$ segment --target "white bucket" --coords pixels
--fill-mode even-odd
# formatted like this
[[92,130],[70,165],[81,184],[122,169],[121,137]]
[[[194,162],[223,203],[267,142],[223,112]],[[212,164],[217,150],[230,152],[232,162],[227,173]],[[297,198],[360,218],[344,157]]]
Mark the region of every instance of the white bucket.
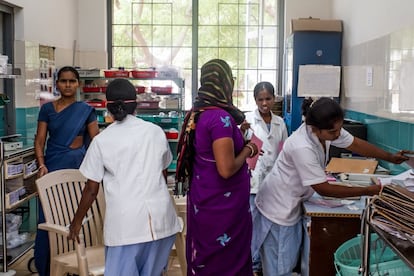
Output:
[[4,55],[0,55],[0,74],[7,74],[7,68],[8,60],[8,56]]

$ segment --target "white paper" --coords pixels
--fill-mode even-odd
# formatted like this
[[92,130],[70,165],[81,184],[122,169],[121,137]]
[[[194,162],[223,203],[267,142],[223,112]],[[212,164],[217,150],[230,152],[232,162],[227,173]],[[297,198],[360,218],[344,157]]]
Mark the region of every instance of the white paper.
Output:
[[404,162],[412,168],[414,168],[414,155],[412,154],[405,154],[405,156],[409,157],[409,160],[408,160]]
[[300,65],[299,68],[298,91],[297,93],[299,97],[338,97],[340,89],[340,82],[341,68],[340,66],[326,65]]
[[414,186],[414,173],[411,169],[404,172],[394,176],[390,177],[385,177],[383,178],[379,177],[378,179],[382,185],[387,185],[392,183],[399,184],[400,184],[406,187],[410,187]]

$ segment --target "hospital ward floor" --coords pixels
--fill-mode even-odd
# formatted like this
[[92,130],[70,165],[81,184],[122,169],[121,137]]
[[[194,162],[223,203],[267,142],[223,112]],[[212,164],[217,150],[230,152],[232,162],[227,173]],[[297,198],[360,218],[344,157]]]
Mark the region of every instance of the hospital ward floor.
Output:
[[[35,273],[31,273],[28,269],[28,263],[31,258],[33,255],[33,250],[31,250],[27,253],[9,268],[9,270],[13,270],[16,272],[15,276],[35,276],[39,274]],[[182,276],[182,275],[178,261],[176,257],[172,257],[169,267],[167,276]]]
[[[13,270],[17,273],[13,276],[35,276],[39,274],[35,273],[31,273],[28,269],[28,264],[29,260],[33,257],[33,250],[31,250],[27,253],[9,268],[9,270]],[[177,257],[170,257],[172,258],[170,261],[169,268],[166,276],[183,276],[181,272]],[[293,273],[292,276],[300,276],[300,274]]]

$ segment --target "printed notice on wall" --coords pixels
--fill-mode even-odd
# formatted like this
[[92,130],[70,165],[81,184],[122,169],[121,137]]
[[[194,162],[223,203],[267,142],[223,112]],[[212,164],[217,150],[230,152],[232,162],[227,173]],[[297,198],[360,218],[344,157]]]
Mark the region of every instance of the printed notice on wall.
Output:
[[297,93],[299,97],[338,97],[340,89],[340,82],[341,68],[340,66],[326,65],[300,65],[299,67],[298,88]]

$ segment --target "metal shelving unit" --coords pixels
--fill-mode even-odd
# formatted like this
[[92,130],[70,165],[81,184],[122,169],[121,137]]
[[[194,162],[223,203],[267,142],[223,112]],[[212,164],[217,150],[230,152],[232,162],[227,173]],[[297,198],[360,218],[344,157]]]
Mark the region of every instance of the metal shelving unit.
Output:
[[362,259],[360,271],[361,275],[366,276],[372,275],[370,272],[370,250],[371,246],[370,233],[372,232],[377,233],[380,238],[393,250],[408,267],[414,271],[414,245],[410,242],[402,240],[390,234],[371,223],[372,206],[368,203],[372,198],[367,198],[366,205],[367,206],[362,220],[363,240],[363,245]]
[[[150,107],[141,108],[138,100],[137,117],[156,124],[165,130],[173,128],[179,132],[184,118],[184,111],[185,79],[178,77],[157,77],[143,78],[127,77],[127,79],[134,83],[136,86],[143,85],[149,90],[151,86],[166,85],[172,86],[172,93],[152,93],[157,95],[166,106]],[[87,85],[93,82],[99,83],[100,91],[91,93],[89,92],[82,92],[82,86],[80,89],[79,100],[84,100],[94,98],[92,97],[105,99],[105,90],[101,83],[107,83],[114,79],[101,76],[81,76],[82,83]],[[178,141],[178,137],[168,139],[170,147],[174,157],[172,163],[168,169],[169,172],[175,172],[176,168],[176,161],[177,155],[176,153]],[[97,113],[99,126],[104,127],[108,124],[103,121],[106,108],[94,107]],[[168,99],[172,97],[176,100],[168,104]]]
[[[29,250],[34,247],[35,227],[28,240],[22,244],[13,248],[7,248],[7,234],[6,215],[12,212],[16,212],[18,208],[23,206],[25,204],[30,204],[29,200],[36,198],[37,194],[33,188],[37,169],[37,165],[34,170],[29,170],[25,165],[29,164],[31,161],[27,162],[27,157],[31,160],[35,159],[34,151],[33,147],[25,148],[6,152],[4,149],[4,143],[2,139],[0,139],[0,152],[1,164],[0,191],[1,225],[1,250],[0,254],[1,262],[1,270],[0,275],[13,275],[16,273],[12,270],[8,270],[8,267],[15,262]],[[8,168],[8,162],[18,162],[23,166],[22,173],[18,173],[15,175],[9,175]],[[7,193],[7,180],[17,180],[21,182],[23,189],[18,189],[12,192]],[[27,184],[32,187],[32,189],[26,189]],[[26,209],[30,212],[30,208]]]

